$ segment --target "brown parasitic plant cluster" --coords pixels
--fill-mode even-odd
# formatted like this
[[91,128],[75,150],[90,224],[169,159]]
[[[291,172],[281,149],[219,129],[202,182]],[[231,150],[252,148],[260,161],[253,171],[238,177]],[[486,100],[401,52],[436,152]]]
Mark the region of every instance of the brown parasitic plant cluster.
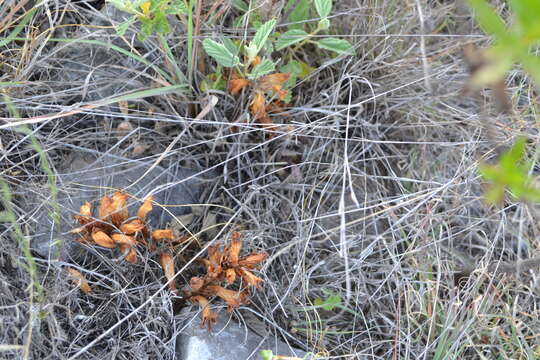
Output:
[[[70,231],[78,236],[77,241],[89,245],[95,245],[107,248],[118,248],[125,257],[126,261],[133,264],[137,262],[136,246],[144,246],[154,251],[160,241],[169,245],[184,242],[188,237],[176,237],[170,229],[160,229],[152,231],[146,221],[146,217],[152,210],[153,197],[146,198],[138,210],[136,216],[130,217],[126,205],[129,196],[123,192],[116,192],[111,196],[102,196],[96,216],[93,215],[91,203],[87,202],[80,207],[80,214],[74,217],[80,226]],[[268,256],[264,253],[254,253],[241,257],[242,240],[240,232],[233,232],[230,242],[223,250],[217,245],[209,246],[208,257],[195,260],[205,266],[205,276],[193,276],[181,294],[184,300],[198,304],[202,310],[202,326],[207,326],[209,330],[217,320],[217,314],[210,309],[210,300],[214,297],[222,299],[227,304],[229,312],[248,302],[251,288],[260,288],[263,280],[252,273]],[[163,269],[170,291],[176,295],[180,294],[176,286],[175,277],[174,258],[170,251],[164,251],[159,253],[159,261]],[[68,267],[68,272],[84,293],[89,294],[92,290],[87,281],[79,271]],[[225,287],[233,284],[240,279],[246,286],[241,290],[233,290]]]
[[[232,71],[228,85],[228,90],[232,95],[236,95],[245,88],[251,88],[253,93],[253,99],[250,106],[250,110],[254,118],[267,128],[272,130],[274,127],[273,123],[269,116],[269,113],[276,112],[280,112],[283,105],[282,101],[286,98],[288,91],[284,89],[285,84],[290,77],[290,73],[274,73],[263,76],[256,80],[248,80],[236,71]],[[250,65],[253,69],[257,65],[262,61],[258,55]]]
[[85,244],[96,245],[107,248],[118,248],[125,257],[126,261],[133,264],[137,262],[137,254],[135,249],[137,245],[147,246],[154,251],[157,242],[164,241],[169,243],[180,242],[186,238],[176,238],[171,229],[160,229],[152,231],[146,222],[146,215],[152,211],[153,196],[148,196],[138,210],[136,216],[130,217],[128,211],[126,203],[129,196],[123,192],[117,191],[111,196],[102,196],[96,216],[93,216],[92,205],[88,201],[80,207],[80,214],[74,217],[81,226],[75,228],[71,232],[78,235],[77,241]]
[[[205,266],[206,270],[206,275],[202,277],[195,277],[191,278],[188,289],[184,290],[184,295],[188,301],[199,304],[202,311],[202,326],[206,325],[210,329],[217,320],[217,314],[212,311],[209,306],[209,302],[210,298],[215,296],[225,301],[228,307],[228,311],[232,311],[240,306],[249,302],[249,295],[252,288],[260,289],[261,284],[263,280],[251,272],[258,267],[268,256],[264,253],[252,253],[240,258],[242,243],[240,232],[233,232],[230,243],[222,251],[220,245],[213,245],[208,248],[208,258],[196,260]],[[223,287],[222,284],[231,285],[239,278],[247,285],[244,290],[234,290]]]

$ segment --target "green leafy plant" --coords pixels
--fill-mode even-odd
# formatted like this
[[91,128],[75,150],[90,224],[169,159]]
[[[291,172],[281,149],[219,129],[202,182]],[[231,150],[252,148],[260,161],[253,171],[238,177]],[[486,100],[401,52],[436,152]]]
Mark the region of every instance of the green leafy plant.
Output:
[[[485,52],[479,67],[474,71],[468,85],[473,89],[479,89],[485,86],[492,86],[496,88],[501,84],[507,71],[517,64],[521,64],[537,85],[540,86],[540,57],[534,55],[540,44],[540,2],[536,0],[507,0],[514,19],[509,26],[506,22],[486,0],[468,0],[471,7],[475,12],[476,18],[484,31],[493,37],[493,45]],[[514,200],[540,202],[540,190],[534,184],[534,180],[529,174],[530,164],[524,161],[526,153],[526,141],[522,137],[506,152],[499,159],[498,164],[492,165],[483,164],[479,168],[480,175],[490,184],[485,194],[486,201],[490,203],[498,203],[503,200],[505,191],[508,190]]]
[[261,360],[305,360],[312,359],[314,358],[311,353],[306,354],[303,358],[294,357],[286,356],[274,355],[272,350],[261,350],[259,353]]
[[[242,46],[225,37],[221,42],[206,38],[203,42],[203,47],[207,54],[215,60],[220,67],[231,68],[230,78],[228,88],[233,95],[245,88],[250,88],[254,91],[251,106],[251,111],[255,119],[268,126],[272,123],[268,115],[268,107],[273,99],[284,100],[288,94],[284,87],[291,74],[275,73],[276,63],[268,56],[259,56],[270,46],[269,39],[276,25],[276,20],[272,19],[258,27],[254,37],[248,44]],[[214,75],[217,79],[221,79],[221,72],[219,68]]]
[[529,169],[531,168],[531,164],[525,160],[526,152],[526,140],[520,137],[509,150],[502,154],[497,164],[493,165],[483,164],[479,167],[479,171],[482,177],[491,184],[485,194],[486,200],[490,203],[499,203],[503,200],[506,189],[508,190],[513,199],[521,201],[531,201],[536,202],[540,201],[540,189],[535,186],[534,181],[529,174]]
[[341,304],[342,300],[340,295],[330,292],[325,291],[326,295],[327,295],[326,299],[318,298],[314,299],[314,304],[316,307],[320,307],[324,309],[324,310],[331,311],[335,308],[341,306]]
[[139,20],[141,27],[137,37],[141,40],[144,40],[153,33],[166,34],[170,32],[170,26],[167,17],[170,15],[183,15],[188,13],[188,5],[185,0],[107,0],[113,5],[120,10],[124,11],[132,15],[129,19],[118,25],[116,29],[119,35],[124,35],[128,28],[133,24]]
[[[215,73],[209,75],[202,84],[201,89],[213,88],[222,90],[226,87],[222,68],[232,68],[228,80],[228,91],[235,96],[244,88],[251,88],[253,93],[251,104],[251,112],[255,119],[269,127],[273,126],[268,114],[273,111],[278,112],[282,105],[291,102],[291,94],[289,90],[295,86],[298,79],[304,79],[314,70],[310,65],[297,59],[295,52],[304,44],[314,44],[320,49],[328,50],[338,54],[353,55],[353,48],[348,41],[332,37],[316,38],[320,32],[327,31],[330,27],[329,16],[332,10],[332,0],[315,0],[311,2],[307,0],[289,0],[283,11],[288,14],[289,30],[283,33],[275,32],[276,20],[272,19],[264,23],[259,22],[260,16],[241,0],[236,0],[232,3],[234,8],[245,13],[237,23],[252,24],[257,29],[253,39],[246,44],[225,37],[218,42],[212,39],[204,39],[203,47],[207,54],[214,59],[219,66]],[[281,64],[273,60],[270,55],[273,51],[282,56]],[[319,20],[315,26],[310,19],[315,15]]]
[[272,350],[261,350],[260,353],[259,353],[262,360],[273,360],[274,356]]
[[[289,30],[279,36],[275,44],[276,50],[281,50],[295,45],[294,50],[306,44],[310,43],[315,45],[320,49],[331,51],[340,54],[352,55],[354,53],[352,45],[348,41],[334,37],[315,38],[319,33],[327,31],[331,27],[331,22],[329,18],[332,8],[332,0],[314,0],[311,5],[309,0],[289,0],[284,10],[293,9],[287,20],[292,23],[289,27]],[[315,11],[319,18],[316,27],[309,20]]]
[[[209,39],[203,40],[203,47],[208,55],[210,56],[220,65],[227,68],[238,67],[242,68],[242,73],[252,78],[255,77],[253,71],[249,74],[249,68],[255,60],[258,55],[265,46],[276,24],[276,20],[273,19],[259,26],[253,39],[248,45],[240,47],[230,39],[225,38],[222,43]],[[272,72],[275,68],[275,64],[270,58],[266,58],[253,69],[258,77]],[[242,53],[245,57],[245,61],[241,61],[239,55]]]
[[[363,313],[347,305],[340,294],[327,289],[321,289],[323,296],[313,299],[311,306],[307,306],[299,307],[298,310],[306,313],[306,318],[302,321],[297,321],[292,329],[299,332],[312,334],[316,333],[320,336],[324,336],[324,334],[343,334],[348,332],[346,331],[332,329],[328,321],[332,317],[326,317],[330,314],[326,313],[332,311],[346,312],[357,318],[362,318],[364,317]],[[357,330],[352,330],[351,334]]]
[[540,58],[534,54],[534,50],[540,45],[540,2],[536,0],[507,0],[513,15],[513,21],[511,25],[507,25],[505,21],[486,0],[468,0],[482,29],[494,38],[494,44],[486,51],[487,61],[474,75],[471,80],[471,85],[478,88],[491,85],[499,81],[514,64],[519,63],[532,77],[540,87]]

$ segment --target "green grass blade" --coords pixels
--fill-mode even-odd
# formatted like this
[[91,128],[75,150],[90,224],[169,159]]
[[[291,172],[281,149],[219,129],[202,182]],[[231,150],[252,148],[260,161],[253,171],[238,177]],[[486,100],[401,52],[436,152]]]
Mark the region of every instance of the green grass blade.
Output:
[[21,32],[28,22],[30,21],[37,10],[37,8],[34,8],[26,15],[24,17],[17,25],[7,38],[0,39],[0,47],[4,46],[8,44],[12,41],[16,39],[17,35]]

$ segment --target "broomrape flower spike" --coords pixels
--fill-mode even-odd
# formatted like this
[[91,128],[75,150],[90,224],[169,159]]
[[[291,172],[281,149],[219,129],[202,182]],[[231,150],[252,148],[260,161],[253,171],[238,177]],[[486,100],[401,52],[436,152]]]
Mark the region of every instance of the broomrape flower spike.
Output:
[[147,215],[152,211],[153,205],[153,197],[149,196],[138,209],[136,217],[130,219],[128,210],[126,204],[129,195],[121,191],[117,191],[110,197],[106,195],[101,198],[99,208],[97,212],[97,217],[93,217],[92,212],[92,206],[90,202],[86,202],[79,208],[79,215],[74,216],[75,219],[81,226],[71,231],[80,236],[77,241],[89,245],[97,245],[106,248],[114,249],[118,248],[123,255],[126,261],[133,264],[137,262],[137,253],[135,249],[139,245],[144,245],[148,246],[149,240],[158,241],[164,240],[175,241],[174,233],[169,229],[159,229],[152,232],[146,222]]
[[229,312],[244,304],[249,304],[249,293],[248,289],[243,290],[231,290],[220,285],[224,282],[228,285],[233,285],[236,279],[241,278],[248,286],[260,289],[263,280],[251,272],[267,258],[267,255],[263,253],[253,253],[244,257],[240,257],[241,247],[242,247],[241,234],[234,231],[230,242],[222,252],[220,246],[210,246],[208,250],[208,258],[204,259],[198,259],[197,261],[205,266],[207,274],[203,277],[194,277],[190,280],[189,289],[184,291],[184,295],[188,301],[199,304],[202,312],[202,326],[206,326],[210,329],[215,322],[216,314],[209,309],[209,299],[215,296],[223,300],[227,305]]
[[167,279],[169,288],[172,293],[175,294],[177,293],[176,284],[174,280],[175,271],[174,268],[174,260],[172,256],[172,255],[167,252],[162,252],[160,255],[160,263],[164,271],[165,275]]
[[[242,241],[240,232],[233,232],[229,244],[223,248],[217,245],[208,247],[208,257],[196,260],[206,268],[206,274],[201,277],[192,277],[189,283],[189,287],[183,291],[184,299],[192,303],[198,304],[201,309],[202,325],[210,329],[217,321],[217,314],[210,309],[210,299],[216,297],[224,301],[227,305],[227,310],[230,312],[249,302],[250,288],[261,289],[263,280],[252,272],[268,257],[265,253],[252,253],[246,256],[241,257]],[[147,197],[139,208],[135,218],[130,218],[126,203],[129,196],[123,192],[117,191],[110,197],[106,195],[101,198],[97,217],[93,217],[92,204],[88,201],[80,207],[79,214],[73,217],[81,226],[71,231],[79,236],[77,241],[89,245],[95,245],[112,249],[118,248],[126,261],[133,264],[137,262],[136,246],[144,245],[154,251],[156,242],[164,242],[168,244],[185,241],[186,237],[176,238],[171,229],[159,229],[151,231],[145,219],[152,210],[153,197]],[[159,262],[164,272],[169,290],[175,295],[179,293],[177,289],[175,279],[174,256],[167,251],[159,253]],[[84,293],[89,294],[92,290],[83,275],[75,269],[68,268],[68,273]],[[233,285],[239,279],[248,286],[238,290],[224,287]]]

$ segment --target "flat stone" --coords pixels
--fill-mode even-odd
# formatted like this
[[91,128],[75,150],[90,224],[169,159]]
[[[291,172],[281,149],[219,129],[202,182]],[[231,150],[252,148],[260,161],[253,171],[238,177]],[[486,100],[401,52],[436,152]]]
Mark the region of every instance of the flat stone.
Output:
[[48,187],[44,184],[39,188],[27,189],[22,206],[31,215],[27,222],[30,229],[32,250],[45,258],[56,252],[55,241],[60,239],[64,245],[62,251],[63,258],[77,257],[76,244],[70,231],[78,225],[72,217],[78,213],[80,206],[87,201],[91,202],[93,209],[99,208],[99,200],[105,195],[110,195],[119,190],[123,190],[130,195],[127,205],[130,216],[134,214],[145,198],[150,195],[154,195],[154,201],[163,206],[154,206],[147,219],[150,226],[154,228],[162,227],[191,211],[188,204],[195,204],[199,202],[201,183],[193,170],[173,166],[166,168],[158,166],[145,175],[153,162],[133,160],[111,155],[100,156],[73,154],[58,171],[56,182],[58,193],[57,199],[60,209],[61,225],[53,231],[53,221],[50,214],[53,209]]
[[270,334],[264,337],[254,332],[244,325],[239,323],[224,310],[220,311],[217,324],[213,326],[211,331],[201,327],[201,320],[197,310],[193,307],[189,307],[182,310],[178,317],[184,321],[181,332],[176,339],[177,360],[237,360],[260,359],[260,350],[271,350],[276,355],[296,357],[301,359],[307,354],[303,351],[292,347]]

